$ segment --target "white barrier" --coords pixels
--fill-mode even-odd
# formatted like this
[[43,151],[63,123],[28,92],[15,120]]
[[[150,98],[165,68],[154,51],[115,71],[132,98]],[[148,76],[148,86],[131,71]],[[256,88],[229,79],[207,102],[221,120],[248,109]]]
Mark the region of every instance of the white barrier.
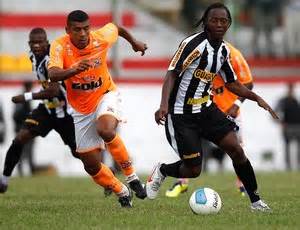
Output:
[[[174,152],[169,146],[165,137],[164,128],[160,126],[158,127],[154,121],[154,112],[159,107],[161,86],[157,85],[131,85],[123,84],[119,86],[123,98],[124,114],[127,118],[128,122],[122,125],[121,134],[129,149],[137,169],[138,173],[148,173],[156,162],[160,161],[165,162],[172,162],[178,159]],[[243,106],[242,114],[243,118],[243,130],[245,142],[245,148],[248,156],[251,160],[254,167],[259,170],[280,170],[284,168],[283,157],[283,148],[280,130],[280,126],[274,122],[269,114],[252,102],[246,101]],[[81,162],[73,158],[70,153],[68,147],[65,146],[59,136],[53,131],[45,138],[38,138],[34,149],[35,153],[34,158],[37,163],[51,163],[56,167],[60,175],[85,175]],[[3,168],[5,154],[14,136],[13,130],[12,115],[13,105],[9,98],[21,90],[19,87],[1,87],[0,94],[0,98],[4,106],[5,116],[7,123],[7,134],[5,143],[0,146],[0,167],[1,173]],[[255,85],[255,91],[262,95],[273,107],[277,101],[285,92],[285,87],[283,84]],[[274,153],[274,158],[272,162],[263,161],[262,156],[267,151]],[[227,158],[226,160],[225,169],[232,170],[231,161]],[[212,162],[209,166],[212,170],[216,169],[216,165]],[[297,89],[298,99],[300,94],[300,90]]]

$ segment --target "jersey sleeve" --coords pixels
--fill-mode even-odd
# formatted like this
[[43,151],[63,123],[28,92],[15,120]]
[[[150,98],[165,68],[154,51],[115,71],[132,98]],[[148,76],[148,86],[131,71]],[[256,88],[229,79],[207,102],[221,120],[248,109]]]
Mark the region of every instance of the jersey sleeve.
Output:
[[54,40],[51,44],[50,49],[50,56],[48,64],[48,68],[55,67],[63,68],[63,47],[59,42],[55,41]]
[[253,80],[253,78],[248,64],[242,54],[238,51],[233,55],[233,53],[231,54],[232,56],[231,61],[235,74],[236,72],[237,78],[242,84],[246,84],[252,82]]
[[95,31],[94,31],[97,36],[100,36],[111,45],[115,43],[117,41],[118,37],[118,28],[115,24],[111,23],[108,23],[101,28]]

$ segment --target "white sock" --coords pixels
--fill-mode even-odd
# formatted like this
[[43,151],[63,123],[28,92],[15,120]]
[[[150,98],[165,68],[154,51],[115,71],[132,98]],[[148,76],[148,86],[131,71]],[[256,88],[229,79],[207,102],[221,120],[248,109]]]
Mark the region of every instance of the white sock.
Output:
[[119,197],[129,196],[130,194],[129,190],[124,184],[121,191],[122,192],[117,193],[116,195]]
[[10,177],[8,176],[3,175],[1,178],[1,183],[7,185],[8,185],[8,182]]
[[129,183],[134,180],[139,179],[139,178],[135,172],[127,176],[126,177],[125,179],[127,183]]

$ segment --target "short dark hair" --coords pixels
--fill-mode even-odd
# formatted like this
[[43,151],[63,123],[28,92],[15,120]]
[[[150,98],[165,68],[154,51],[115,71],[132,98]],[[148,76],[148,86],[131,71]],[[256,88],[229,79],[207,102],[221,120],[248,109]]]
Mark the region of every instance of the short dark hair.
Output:
[[213,9],[220,9],[218,8],[224,9],[226,10],[229,20],[229,25],[231,25],[232,21],[232,19],[231,14],[229,10],[223,3],[217,2],[215,3],[214,3],[207,7],[207,8],[203,14],[203,15],[199,21],[197,22],[195,26],[197,27],[201,25],[204,29],[205,30],[206,30],[206,26],[208,18],[208,16],[209,12]]
[[89,19],[89,17],[87,13],[81,10],[77,10],[70,12],[67,17],[67,25],[70,25],[72,21],[73,22],[83,22]]
[[34,34],[45,34],[46,36],[46,32],[44,28],[38,27],[33,28],[30,32],[29,35],[30,36]]

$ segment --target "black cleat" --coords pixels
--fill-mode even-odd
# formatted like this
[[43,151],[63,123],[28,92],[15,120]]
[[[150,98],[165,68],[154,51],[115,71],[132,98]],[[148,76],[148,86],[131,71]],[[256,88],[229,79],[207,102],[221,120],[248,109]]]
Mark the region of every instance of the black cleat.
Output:
[[136,179],[128,183],[130,187],[135,193],[136,197],[141,199],[145,199],[147,196],[145,188],[140,181],[141,180]]
[[119,200],[118,200],[121,206],[121,207],[128,208],[132,208],[132,200],[133,196],[131,191],[128,187],[129,193],[129,194],[130,195],[126,196],[119,197]]
[[8,189],[8,185],[6,184],[4,184],[0,182],[0,193],[5,193],[7,190]]

